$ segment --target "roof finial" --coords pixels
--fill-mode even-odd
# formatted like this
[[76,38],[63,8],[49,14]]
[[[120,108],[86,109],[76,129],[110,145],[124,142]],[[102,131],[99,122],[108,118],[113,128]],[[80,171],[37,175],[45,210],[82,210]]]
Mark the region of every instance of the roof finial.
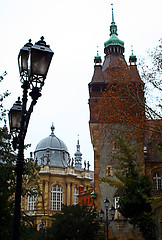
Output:
[[131,46],[132,56],[133,54],[133,45],[131,45]]
[[113,4],[111,4],[112,8],[112,21],[110,27],[110,36],[114,34],[117,36],[118,35],[117,32],[117,25],[115,24],[114,17]]
[[79,144],[79,133],[78,135],[78,139],[77,143]]
[[112,9],[112,23],[116,23],[114,21],[114,16],[113,7],[113,3],[111,3]]
[[99,52],[98,47],[97,45],[97,56],[99,56]]
[[51,135],[54,135],[54,132],[55,128],[53,124],[53,123],[52,121],[51,131]]
[[94,61],[95,65],[100,65],[102,62],[101,56],[99,56],[99,52],[98,47],[97,45],[97,54],[94,58]]
[[136,65],[137,59],[135,54],[134,56],[133,49],[133,45],[131,45],[131,49],[132,53],[129,58],[130,65]]
[[75,159],[75,167],[80,168],[82,167],[82,153],[80,151],[79,137],[79,133],[78,136],[78,138],[76,148],[77,146],[77,150],[75,154],[74,153]]

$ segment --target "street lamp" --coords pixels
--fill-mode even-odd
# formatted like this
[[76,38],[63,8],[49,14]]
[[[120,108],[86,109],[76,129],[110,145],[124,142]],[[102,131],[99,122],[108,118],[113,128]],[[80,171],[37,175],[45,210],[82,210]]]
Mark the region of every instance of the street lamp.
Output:
[[[107,238],[106,239],[108,240],[108,229],[109,225],[111,222],[112,221],[113,221],[115,213],[115,208],[112,206],[109,210],[110,202],[107,198],[104,200],[104,203],[106,211],[106,220],[104,222],[106,226],[106,231],[107,235],[106,233]],[[104,211],[101,209],[99,212],[99,216],[101,220],[104,218]],[[108,213],[110,210],[111,219],[109,219]]]
[[22,104],[20,100],[20,97],[18,97],[18,100],[14,103],[12,108],[10,109],[9,114],[9,121],[10,131],[12,135],[13,141],[12,140],[13,148],[15,151],[17,148],[18,136],[21,124],[21,118],[22,108]]
[[[20,75],[20,80],[22,83],[23,93],[22,102],[21,104],[20,98],[16,102],[11,109],[9,113],[10,132],[13,136],[13,144],[14,150],[18,149],[18,152],[16,166],[16,177],[15,204],[13,225],[13,229],[12,240],[20,240],[20,213],[21,203],[22,181],[22,177],[24,169],[24,143],[27,130],[31,114],[33,112],[33,108],[41,94],[41,90],[44,84],[51,61],[54,53],[46,43],[43,36],[41,39],[33,45],[30,40],[20,51],[18,58],[18,62]],[[28,94],[31,98],[31,102],[29,107],[27,110],[27,106]],[[28,93],[30,88],[30,93]]]

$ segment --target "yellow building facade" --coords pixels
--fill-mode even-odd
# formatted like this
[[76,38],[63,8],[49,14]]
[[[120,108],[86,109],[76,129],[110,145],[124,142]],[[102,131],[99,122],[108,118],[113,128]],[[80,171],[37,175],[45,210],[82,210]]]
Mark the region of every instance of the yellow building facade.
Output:
[[34,153],[34,164],[39,167],[38,178],[37,183],[33,181],[29,180],[27,184],[27,188],[32,190],[33,194],[29,194],[25,196],[22,200],[22,209],[24,213],[30,216],[36,216],[38,229],[42,219],[42,217],[45,221],[46,226],[49,226],[52,220],[52,216],[57,212],[61,212],[62,204],[69,205],[78,204],[78,194],[79,186],[86,189],[90,188],[90,181],[92,180],[90,176],[89,166],[82,168],[82,155],[80,151],[79,138],[77,144],[77,150],[74,158],[70,158],[70,155],[66,146],[64,142],[55,136],[54,131],[54,125],[51,128],[51,134],[49,137],[45,138],[39,142]]

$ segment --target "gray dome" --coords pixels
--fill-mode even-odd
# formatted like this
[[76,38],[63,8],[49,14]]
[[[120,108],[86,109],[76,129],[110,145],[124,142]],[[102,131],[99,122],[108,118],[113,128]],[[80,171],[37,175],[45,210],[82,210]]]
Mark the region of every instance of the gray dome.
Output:
[[35,161],[37,161],[38,165],[48,165],[58,167],[67,167],[68,163],[69,156],[68,149],[63,141],[56,137],[54,133],[54,126],[52,125],[51,129],[52,131],[50,136],[45,138],[40,141],[36,147],[34,154]]

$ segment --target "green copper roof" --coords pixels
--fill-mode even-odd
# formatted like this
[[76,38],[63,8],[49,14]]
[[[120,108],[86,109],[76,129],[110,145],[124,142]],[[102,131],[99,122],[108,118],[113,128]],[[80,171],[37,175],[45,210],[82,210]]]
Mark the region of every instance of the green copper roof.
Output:
[[105,47],[107,47],[111,45],[118,45],[122,47],[124,47],[124,42],[119,39],[118,36],[117,29],[117,25],[115,23],[114,19],[113,4],[111,4],[112,6],[112,21],[110,27],[110,36],[109,40],[108,40],[104,43]]
[[102,63],[102,60],[100,54],[99,56],[98,47],[97,45],[97,54],[94,58],[94,63],[97,64],[98,62],[98,64]]
[[113,34],[112,34],[110,38],[109,37],[109,41],[108,39],[104,44],[105,47],[107,47],[111,45],[118,45],[122,47],[124,47],[124,42],[117,37],[117,35]]
[[132,53],[129,57],[129,61],[132,62],[136,62],[137,60],[136,55],[133,54],[133,46],[132,48]]
[[132,54],[129,56],[132,58],[136,58],[136,55],[133,54],[133,50],[132,48],[131,52],[132,50]]

